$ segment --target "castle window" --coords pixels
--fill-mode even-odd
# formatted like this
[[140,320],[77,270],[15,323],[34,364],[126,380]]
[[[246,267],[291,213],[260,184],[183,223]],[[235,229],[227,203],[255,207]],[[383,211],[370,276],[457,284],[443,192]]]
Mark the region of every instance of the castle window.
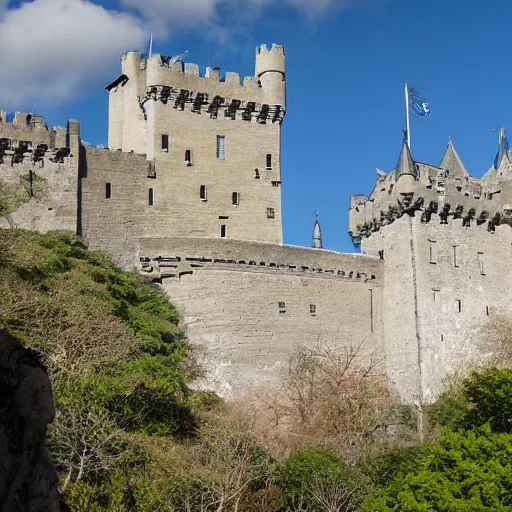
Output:
[[189,149],[185,151],[185,165],[190,166],[192,165],[191,160],[191,152]]
[[200,199],[204,201],[208,200],[207,199],[207,188],[205,185],[201,185],[200,188]]
[[312,314],[316,314],[316,305],[314,304],[310,304],[310,313]]
[[478,255],[478,263],[479,267],[480,275],[485,275],[484,268],[484,261],[483,256],[484,256],[483,252],[479,252]]
[[266,170],[272,170],[272,154],[267,154],[266,157]]
[[148,195],[148,205],[153,206],[154,204],[154,193],[153,188],[149,188]]
[[260,179],[260,174],[259,169],[255,169],[255,179]]
[[267,218],[272,219],[276,218],[275,217],[275,212],[274,208],[267,208]]
[[458,262],[458,246],[453,246],[453,265],[456,269],[457,268],[459,267]]
[[226,229],[226,225],[221,225],[221,232],[220,236],[223,238],[227,237],[226,236],[227,231]]
[[460,314],[462,310],[462,302],[461,300],[457,300],[456,303],[457,309]]
[[279,311],[279,313],[285,313],[286,311],[286,306],[285,302],[282,301],[278,303]]
[[106,199],[110,199],[111,197],[111,189],[112,191],[111,183],[106,183],[105,186],[105,197]]
[[369,290],[370,294],[370,329],[373,334],[374,331],[374,304],[373,289],[370,288]]
[[429,240],[430,246],[430,263],[432,264],[436,264],[437,262],[437,251],[436,242],[431,240]]
[[162,152],[168,152],[169,148],[169,136],[166,134],[162,134],[161,138],[161,142]]
[[488,316],[490,315],[489,306],[486,306],[486,315]]
[[232,195],[232,204],[235,205],[239,205],[240,197],[240,193],[238,192],[233,192]]
[[221,159],[225,159],[225,136],[217,136],[217,158]]
[[440,290],[438,289],[433,289],[433,299],[435,303],[439,298],[439,296]]

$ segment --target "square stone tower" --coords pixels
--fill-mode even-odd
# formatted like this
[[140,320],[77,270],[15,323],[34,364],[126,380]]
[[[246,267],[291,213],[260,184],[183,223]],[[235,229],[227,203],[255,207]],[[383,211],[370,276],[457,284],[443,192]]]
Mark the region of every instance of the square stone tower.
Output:
[[152,219],[142,235],[230,238],[278,243],[282,243],[280,150],[281,144],[281,126],[285,113],[285,52],[283,47],[275,44],[269,50],[265,44],[256,50],[255,77],[245,77],[242,84],[238,74],[229,72],[222,79],[219,68],[207,68],[205,75],[201,76],[198,64],[182,63],[178,59],[155,54],[146,57],[137,52],[129,52],[121,57],[122,75],[109,86],[109,149],[144,154],[153,167],[152,178],[147,185],[147,200],[152,209]]

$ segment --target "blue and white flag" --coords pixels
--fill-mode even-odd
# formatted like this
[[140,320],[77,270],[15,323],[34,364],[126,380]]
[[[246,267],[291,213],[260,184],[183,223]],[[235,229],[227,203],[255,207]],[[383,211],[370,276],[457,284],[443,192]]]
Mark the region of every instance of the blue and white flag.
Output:
[[426,117],[430,115],[429,101],[425,97],[420,95],[415,89],[409,87],[409,96],[410,106],[414,115],[417,117]]

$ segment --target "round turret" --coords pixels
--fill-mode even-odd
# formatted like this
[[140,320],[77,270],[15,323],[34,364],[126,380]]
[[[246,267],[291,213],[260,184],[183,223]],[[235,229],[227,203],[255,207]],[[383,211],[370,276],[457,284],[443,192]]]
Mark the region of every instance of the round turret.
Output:
[[286,102],[286,88],[285,84],[286,74],[286,60],[284,46],[273,44],[270,51],[265,43],[261,47],[256,48],[256,56],[255,75],[258,79],[262,88],[265,93],[266,100],[269,104],[285,106]]
[[278,72],[283,74],[283,79],[286,72],[286,62],[284,46],[273,44],[270,51],[265,43],[259,47],[256,48],[256,64],[255,71],[256,77],[260,78],[261,75],[266,72]]
[[121,57],[122,73],[126,75],[130,80],[137,80],[139,76],[140,72],[140,68],[141,56],[140,52],[136,51],[130,51],[125,54]]

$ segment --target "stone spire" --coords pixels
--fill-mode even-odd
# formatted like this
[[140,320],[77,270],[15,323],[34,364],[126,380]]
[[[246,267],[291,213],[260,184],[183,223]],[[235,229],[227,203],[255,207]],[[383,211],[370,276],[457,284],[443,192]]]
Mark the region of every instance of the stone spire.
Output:
[[441,162],[439,167],[449,170],[451,176],[463,177],[470,176],[466,169],[453,145],[451,138],[450,137],[448,144]]
[[508,164],[508,168],[511,163],[508,152],[509,152],[509,146],[507,138],[505,133],[505,129],[501,128],[499,132],[499,138],[498,151],[495,158],[494,167],[497,170],[501,168],[504,160],[506,160],[505,164]]
[[313,234],[313,247],[321,249],[323,247],[322,244],[322,238],[321,229],[318,218],[319,214],[317,210]]
[[415,180],[418,179],[418,172],[416,168],[415,164],[412,158],[406,139],[404,138],[398,162],[395,168],[395,180],[398,181],[401,176],[405,175],[409,175],[413,176]]

